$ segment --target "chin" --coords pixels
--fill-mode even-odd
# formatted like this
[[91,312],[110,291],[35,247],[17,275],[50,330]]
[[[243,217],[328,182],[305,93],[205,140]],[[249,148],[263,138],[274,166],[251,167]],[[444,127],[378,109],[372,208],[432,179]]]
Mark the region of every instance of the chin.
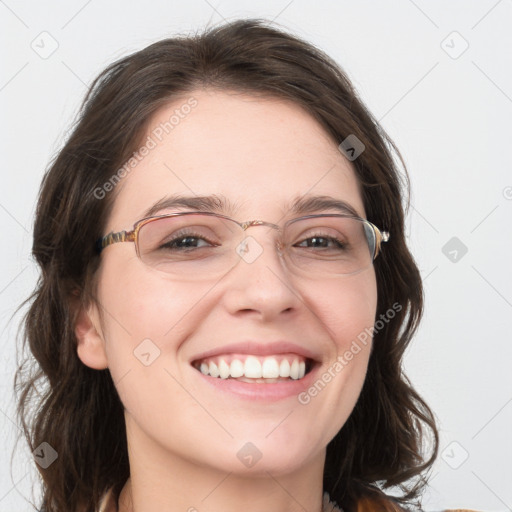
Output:
[[225,472],[230,472],[240,475],[246,475],[268,477],[268,473],[275,475],[292,473],[305,464],[314,454],[310,452],[311,448],[311,440],[294,437],[292,442],[285,443],[280,439],[271,440],[263,435],[259,437],[247,436],[244,441],[238,439],[230,441],[229,446],[205,447],[213,457],[203,463]]

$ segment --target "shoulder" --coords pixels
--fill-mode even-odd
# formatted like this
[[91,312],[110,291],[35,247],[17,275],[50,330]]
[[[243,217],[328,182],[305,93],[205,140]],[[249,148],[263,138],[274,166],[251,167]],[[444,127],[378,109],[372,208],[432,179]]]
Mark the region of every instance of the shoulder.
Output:
[[[382,498],[363,498],[358,501],[357,506],[357,512],[408,512],[404,508],[389,498]],[[117,506],[112,487],[106,491],[101,500],[96,512],[117,512]],[[446,509],[441,512],[480,512],[470,509]],[[324,510],[330,510],[325,508],[326,504],[331,504],[328,495],[324,495]],[[340,510],[333,507],[333,510]]]
[[399,504],[392,500],[388,498],[378,496],[380,497],[365,497],[358,500],[357,505],[357,512],[407,512]]
[[[379,497],[377,498],[363,498],[358,501],[357,506],[357,512],[408,512],[408,510],[404,508],[390,498]],[[480,512],[472,509],[446,509],[441,512]]]

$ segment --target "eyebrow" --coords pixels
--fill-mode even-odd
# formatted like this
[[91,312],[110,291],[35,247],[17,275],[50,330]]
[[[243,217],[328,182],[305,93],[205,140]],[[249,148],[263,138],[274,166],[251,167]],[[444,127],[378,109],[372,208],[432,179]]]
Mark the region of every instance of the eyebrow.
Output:
[[[151,217],[166,209],[183,209],[208,212],[217,213],[229,216],[233,216],[240,207],[239,203],[234,203],[224,196],[213,194],[206,196],[191,196],[175,195],[163,197],[144,212],[141,218]],[[287,208],[290,213],[297,215],[315,213],[328,210],[330,212],[335,211],[339,213],[351,215],[359,217],[360,215],[353,206],[343,200],[324,195],[302,195],[295,198],[288,204]]]

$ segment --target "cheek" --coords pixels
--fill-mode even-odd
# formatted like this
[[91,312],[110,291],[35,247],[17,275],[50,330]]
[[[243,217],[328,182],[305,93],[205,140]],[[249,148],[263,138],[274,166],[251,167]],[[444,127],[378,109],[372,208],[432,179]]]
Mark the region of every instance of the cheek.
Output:
[[[150,420],[156,422],[160,421],[164,402],[171,411],[189,402],[190,398],[176,383],[172,376],[181,381],[181,369],[176,360],[177,351],[182,340],[190,330],[191,318],[204,293],[193,284],[175,283],[139,269],[124,271],[122,276],[120,270],[106,267],[101,282],[100,296],[103,303],[103,312],[108,329],[105,334],[109,370],[122,403],[131,416],[142,421]],[[192,410],[191,415],[197,414],[201,418],[200,411]]]
[[350,346],[352,341],[357,339],[358,335],[366,332],[374,325],[377,305],[377,290],[375,272],[371,270],[354,276],[346,277],[322,285],[322,292],[315,297],[315,312],[330,333],[337,347],[338,351],[345,350]]
[[173,282],[153,273],[135,267],[136,263],[129,261],[127,265],[115,265],[106,260],[99,278],[98,296],[106,326],[104,333],[110,370],[114,379],[122,377],[126,372],[151,360],[160,363],[174,353],[172,343],[177,343],[185,329],[189,315],[201,297],[200,290],[193,284],[187,283],[185,294],[183,284]]
[[323,365],[316,381],[303,393],[299,396],[299,402],[307,409],[309,414],[328,425],[323,438],[325,444],[332,439],[351,414],[359,396],[365,379],[372,344],[371,329],[374,325],[377,303],[377,291],[375,274],[372,268],[370,271],[323,284],[321,293],[310,294],[310,304],[315,306],[314,312],[320,323],[331,339],[331,349],[329,358]]

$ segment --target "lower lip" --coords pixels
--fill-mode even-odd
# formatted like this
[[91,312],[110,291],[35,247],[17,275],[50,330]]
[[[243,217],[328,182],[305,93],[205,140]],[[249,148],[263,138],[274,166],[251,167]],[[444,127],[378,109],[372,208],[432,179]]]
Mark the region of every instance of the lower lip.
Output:
[[234,379],[224,379],[217,377],[208,376],[193,368],[199,377],[219,391],[229,393],[246,400],[259,401],[276,401],[292,397],[296,397],[310,387],[315,380],[315,376],[320,366],[316,362],[310,372],[301,379],[295,380],[291,380],[273,383],[249,383],[238,381]]

